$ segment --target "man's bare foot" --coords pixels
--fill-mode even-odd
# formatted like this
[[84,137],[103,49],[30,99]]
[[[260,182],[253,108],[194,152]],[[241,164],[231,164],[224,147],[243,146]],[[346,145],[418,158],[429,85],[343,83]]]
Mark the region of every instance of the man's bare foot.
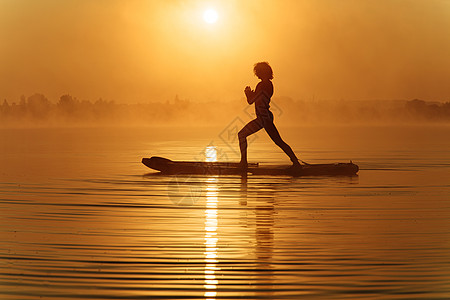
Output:
[[238,165],[238,168],[243,169],[247,169],[248,167],[248,163],[245,161],[240,161]]
[[296,163],[292,162],[294,163],[289,167],[288,166],[287,171],[294,175],[299,173],[300,171],[301,173],[302,168],[303,168],[301,164],[297,161]]
[[295,160],[290,168],[295,169],[301,169],[302,167],[303,166],[299,163],[298,159],[296,162]]

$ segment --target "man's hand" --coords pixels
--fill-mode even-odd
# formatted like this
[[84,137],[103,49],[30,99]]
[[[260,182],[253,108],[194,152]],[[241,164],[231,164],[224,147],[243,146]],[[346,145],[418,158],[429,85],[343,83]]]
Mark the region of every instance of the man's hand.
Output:
[[246,86],[245,90],[244,91],[247,97],[250,96],[253,91],[252,90],[250,86]]
[[246,96],[248,104],[252,104],[254,101],[254,91],[249,87],[251,86],[246,86],[246,89],[245,87],[244,92]]

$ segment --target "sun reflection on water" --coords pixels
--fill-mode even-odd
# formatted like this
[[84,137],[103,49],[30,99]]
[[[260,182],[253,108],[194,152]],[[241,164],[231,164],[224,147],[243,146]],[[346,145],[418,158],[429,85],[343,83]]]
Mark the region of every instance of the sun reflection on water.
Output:
[[205,274],[204,285],[205,291],[204,295],[205,299],[212,300],[216,298],[217,294],[216,289],[217,289],[218,281],[216,277],[216,271],[220,270],[217,266],[218,250],[217,246],[218,240],[217,234],[218,222],[218,212],[217,208],[218,202],[218,193],[217,178],[212,177],[207,179],[206,196],[205,223],[205,235],[204,239],[205,249],[205,268],[204,272]]

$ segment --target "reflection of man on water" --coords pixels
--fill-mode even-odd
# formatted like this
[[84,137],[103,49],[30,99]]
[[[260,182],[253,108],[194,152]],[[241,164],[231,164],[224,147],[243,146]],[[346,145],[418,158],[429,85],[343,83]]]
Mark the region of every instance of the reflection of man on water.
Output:
[[238,134],[241,156],[240,164],[243,168],[247,168],[247,137],[263,128],[264,128],[274,143],[282,149],[289,157],[293,164],[293,168],[301,168],[301,166],[298,159],[289,145],[283,141],[273,121],[274,118],[272,112],[269,110],[270,106],[269,104],[274,90],[272,82],[273,76],[273,70],[267,62],[260,62],[254,65],[254,74],[261,80],[257,85],[254,91],[248,86],[244,90],[249,104],[255,104],[256,119],[249,122]]
[[[247,224],[249,228],[255,226],[255,239],[256,237],[255,252],[256,259],[255,261],[258,271],[255,271],[256,276],[260,276],[260,281],[264,281],[265,287],[267,290],[264,295],[270,298],[273,292],[272,287],[274,278],[273,274],[274,264],[273,254],[274,250],[274,234],[273,230],[275,226],[275,204],[276,200],[274,192],[270,191],[258,192],[255,196],[254,209],[255,216],[254,217],[255,223]],[[247,207],[247,199],[248,195],[247,184],[247,179],[244,175],[241,179],[241,184],[240,189],[241,193],[240,198],[240,204]]]

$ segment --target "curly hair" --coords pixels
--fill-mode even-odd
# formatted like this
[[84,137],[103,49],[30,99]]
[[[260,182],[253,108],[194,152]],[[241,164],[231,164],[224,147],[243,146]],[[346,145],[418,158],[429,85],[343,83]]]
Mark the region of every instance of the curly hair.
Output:
[[264,78],[273,79],[273,72],[271,67],[268,62],[259,62],[254,65],[254,73],[257,77],[261,79]]

